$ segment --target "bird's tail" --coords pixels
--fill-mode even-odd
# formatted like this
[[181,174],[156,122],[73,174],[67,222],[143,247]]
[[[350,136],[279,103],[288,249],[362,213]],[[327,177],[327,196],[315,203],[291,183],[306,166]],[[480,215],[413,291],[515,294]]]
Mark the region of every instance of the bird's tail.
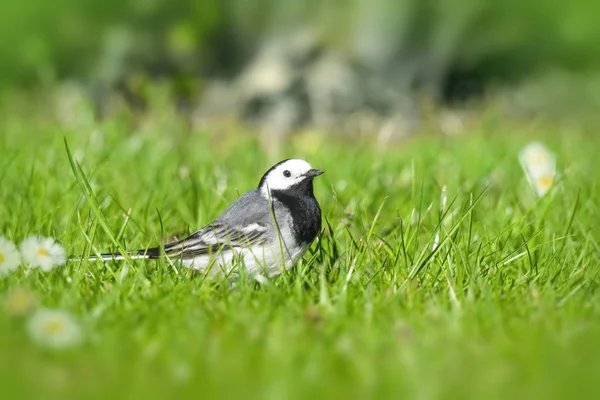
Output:
[[[89,261],[112,261],[125,260],[127,257],[121,253],[117,252],[118,253],[108,253],[97,255],[92,255],[88,258],[83,258],[83,256],[73,256],[68,259],[71,261],[80,261],[84,260]],[[159,248],[148,248],[150,249],[138,250],[126,253],[129,259],[133,260],[146,259],[155,259],[159,258],[160,254]]]

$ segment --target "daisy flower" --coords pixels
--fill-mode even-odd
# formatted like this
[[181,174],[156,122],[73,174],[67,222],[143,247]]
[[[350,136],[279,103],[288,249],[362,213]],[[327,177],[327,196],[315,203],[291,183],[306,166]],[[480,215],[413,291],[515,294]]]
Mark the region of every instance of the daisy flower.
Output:
[[82,329],[78,323],[71,314],[61,310],[51,309],[39,309],[30,319],[28,323],[28,331],[31,338],[38,344],[42,346],[57,349],[70,347],[79,344],[83,338]]
[[0,236],[0,278],[8,275],[14,271],[19,267],[21,259],[20,260],[20,255],[15,245],[10,241]]
[[37,303],[37,300],[34,294],[30,291],[20,288],[10,291],[5,300],[5,307],[8,313],[12,315],[23,315],[27,314],[35,308]]
[[556,158],[541,142],[532,142],[523,148],[519,155],[519,159],[528,181],[531,187],[538,197],[542,197],[550,190],[553,185],[556,169]]
[[66,253],[63,247],[52,238],[48,237],[30,236],[23,241],[20,246],[21,254],[25,263],[29,265],[32,268],[39,268],[44,271],[49,271],[57,266],[62,265],[66,262]]

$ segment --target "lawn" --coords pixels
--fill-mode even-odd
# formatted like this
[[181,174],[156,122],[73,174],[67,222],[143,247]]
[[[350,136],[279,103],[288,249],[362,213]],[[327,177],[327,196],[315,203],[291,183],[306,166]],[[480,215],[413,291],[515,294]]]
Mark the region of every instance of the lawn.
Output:
[[[281,158],[300,157],[327,172],[315,180],[315,192],[323,211],[324,230],[297,267],[262,285],[244,277],[214,282],[163,260],[99,263],[71,261],[50,271],[22,267],[0,281],[0,384],[6,398],[157,398],[166,396],[284,398],[560,398],[593,397],[600,374],[600,308],[599,279],[600,231],[598,138],[580,127],[532,121],[508,122],[490,110],[465,134],[450,137],[427,133],[383,150],[364,142],[344,143],[306,132],[293,138],[280,155],[265,155],[251,132],[233,127],[211,130],[189,127],[164,106],[141,117],[122,112],[97,122],[83,103],[53,113],[54,104],[33,101],[5,106],[0,113],[0,235],[18,244],[31,234],[55,237],[71,256],[103,252],[148,247],[192,231],[213,219],[242,193],[255,187],[264,171]],[[9,303],[16,290],[31,296],[36,306],[62,310],[75,318],[82,331],[82,342],[61,350],[46,348],[31,338],[28,325],[34,306],[19,316]],[[538,199],[528,185],[517,157],[521,148],[533,140],[541,140],[557,155],[557,176],[550,192]]]

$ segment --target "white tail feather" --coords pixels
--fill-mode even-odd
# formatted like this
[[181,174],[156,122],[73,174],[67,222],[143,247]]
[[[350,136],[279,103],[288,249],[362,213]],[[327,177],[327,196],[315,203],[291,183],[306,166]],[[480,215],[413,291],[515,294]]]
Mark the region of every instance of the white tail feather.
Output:
[[[126,259],[124,255],[119,253],[112,254],[102,254],[99,256],[93,255],[86,259],[80,256],[69,257],[69,261],[117,261]],[[145,254],[130,254],[128,255],[130,260],[149,259],[151,255]]]

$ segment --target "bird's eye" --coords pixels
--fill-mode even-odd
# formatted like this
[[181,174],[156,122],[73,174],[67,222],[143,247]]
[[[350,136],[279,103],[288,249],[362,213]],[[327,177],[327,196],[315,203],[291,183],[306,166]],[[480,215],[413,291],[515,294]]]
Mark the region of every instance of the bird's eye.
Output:
[[283,172],[283,176],[287,178],[289,178],[291,176],[291,172],[288,170],[284,170]]

